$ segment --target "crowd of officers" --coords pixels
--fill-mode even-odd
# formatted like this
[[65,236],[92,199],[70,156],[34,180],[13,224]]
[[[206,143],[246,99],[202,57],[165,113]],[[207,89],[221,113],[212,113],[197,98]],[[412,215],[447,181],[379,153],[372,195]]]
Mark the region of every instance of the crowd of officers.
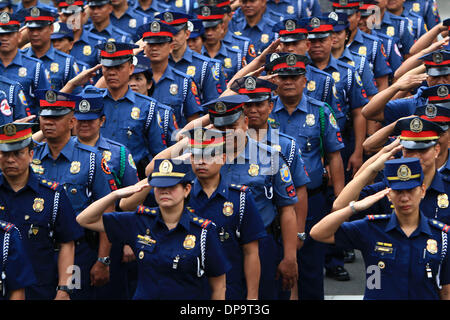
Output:
[[332,12],[323,12],[317,0],[64,0],[46,4],[33,0],[0,0],[0,205],[1,298],[47,300],[207,299],[324,300],[324,275],[340,280],[350,280],[343,263],[354,259],[354,249],[360,250],[367,266],[376,266],[382,286],[365,290],[366,299],[450,299],[450,268],[447,251],[450,211],[449,125],[450,121],[450,19],[439,19],[437,0],[330,0]]

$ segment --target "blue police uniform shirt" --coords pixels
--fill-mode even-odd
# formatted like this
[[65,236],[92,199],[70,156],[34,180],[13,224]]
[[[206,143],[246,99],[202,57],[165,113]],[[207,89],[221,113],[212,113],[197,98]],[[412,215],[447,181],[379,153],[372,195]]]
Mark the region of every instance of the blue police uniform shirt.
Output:
[[414,43],[414,36],[412,32],[412,26],[406,18],[398,16],[386,11],[381,22],[381,26],[380,31],[394,38],[399,47],[399,49],[403,56],[409,53],[410,49]]
[[34,151],[34,159],[40,160],[39,168],[34,170],[34,172],[46,179],[58,182],[63,186],[70,201],[77,215],[92,202],[105,196],[117,188],[110,172],[95,148],[79,143],[72,139],[70,139],[61,151],[57,159],[53,159],[47,143],[42,143],[37,145]]
[[228,31],[225,35],[222,40],[223,43],[229,47],[236,49],[240,49],[243,55],[244,60],[243,63],[247,64],[247,62],[252,60],[253,59],[251,55],[250,54],[249,48],[250,44],[250,40],[249,38],[237,35],[229,30]]
[[164,300],[183,299],[187,300],[198,299],[210,299],[206,292],[209,285],[206,277],[217,277],[227,272],[231,267],[225,256],[219,240],[216,228],[210,220],[206,220],[197,216],[187,208],[185,208],[175,229],[169,230],[162,218],[159,209],[140,206],[135,212],[113,212],[103,214],[103,221],[106,233],[111,243],[120,242],[129,243],[136,257],[138,271],[137,287],[133,299],[159,299]]
[[375,82],[373,73],[370,67],[366,56],[359,54],[355,52],[351,52],[348,48],[345,48],[343,53],[339,60],[348,64],[355,67],[362,80],[363,86],[368,96],[373,96],[378,93],[378,90]]
[[136,162],[146,158],[150,159],[157,154],[166,148],[165,141],[164,132],[159,121],[160,117],[157,115],[159,110],[158,102],[153,99],[135,92],[129,88],[125,96],[116,101],[111,96],[108,90],[104,90],[104,112],[106,119],[101,129],[101,134],[105,137],[121,143],[129,149]]
[[[437,170],[442,174],[444,180],[446,181],[450,181],[450,163],[447,157],[447,161]],[[449,150],[450,152],[450,147]]]
[[38,89],[50,89],[49,72],[45,67],[42,61],[33,57],[29,57],[18,50],[18,51],[12,62],[6,67],[3,64],[0,60],[0,72],[5,76],[12,80],[19,82],[23,87],[26,100],[30,109],[30,114],[38,115],[39,103],[35,98],[34,91]]
[[[419,226],[410,236],[406,236],[400,227],[396,214],[369,216],[363,219],[350,222],[344,222],[334,235],[336,246],[343,248],[353,248],[361,251],[366,266],[378,266],[381,277],[380,282],[380,289],[371,289],[366,286],[364,299],[393,299],[397,300],[402,299],[420,300],[431,299],[439,299],[437,277],[440,285],[450,284],[450,277],[447,245],[443,243],[443,237],[447,238],[447,231],[443,231],[443,224],[435,220],[430,220],[421,212]],[[374,275],[367,272],[367,278]]]
[[[131,154],[125,146],[113,140],[104,138],[101,134],[95,145],[99,152],[106,161],[112,175],[114,176],[117,186],[122,187],[133,185],[138,182],[136,167],[133,158]],[[75,135],[72,139],[76,139],[80,143],[81,143]]]
[[99,50],[94,45],[104,42],[104,37],[101,37],[93,33],[86,30],[83,30],[80,38],[75,42],[70,54],[75,57],[78,61],[82,61],[86,63],[91,67],[93,67],[99,63]]
[[[104,38],[106,42],[111,40],[117,42],[134,43],[134,42],[131,35],[123,31],[117,27],[113,26],[112,22],[110,22],[110,23],[104,30],[100,31],[97,30],[93,24],[88,24],[84,26],[84,30],[92,33]],[[90,43],[92,44],[90,45],[96,45],[94,44]]]
[[363,107],[364,105],[368,103],[367,95],[362,85],[361,79],[355,68],[347,64],[336,59],[330,55],[330,60],[328,65],[323,70],[332,76],[335,81],[338,99],[338,106],[336,116],[340,130],[341,129],[343,133],[347,124],[347,119],[348,115],[352,110]]
[[383,124],[386,125],[390,124],[403,117],[408,116],[414,114],[417,107],[422,106],[427,104],[427,99],[422,97],[421,98],[422,91],[428,88],[428,87],[423,86],[418,88],[416,94],[412,96],[405,98],[393,100],[389,101],[386,105],[384,109],[384,119]]
[[30,114],[30,109],[23,90],[22,86],[19,82],[8,79],[6,76],[0,76],[0,94],[3,93],[6,101],[1,100],[0,106],[1,118],[0,122],[4,124],[12,122],[15,120],[23,118]]
[[427,29],[429,30],[436,26],[440,21],[437,4],[435,1],[423,0],[406,0],[403,5],[404,6],[404,10],[411,11],[422,16],[425,22]]
[[[28,12],[28,8],[24,8],[22,1],[20,1],[16,4],[12,4],[12,12],[18,15],[18,17],[22,17],[21,18],[20,22],[23,23]],[[38,0],[35,6],[36,7],[44,9],[53,12],[53,13],[57,13],[57,9],[53,6],[45,3]]]
[[[20,233],[17,227],[16,227],[11,223],[3,221],[0,221],[0,247],[2,250],[1,272],[5,274],[6,278],[2,281],[5,288],[5,297],[0,292],[0,300],[7,300],[9,295],[12,291],[25,288],[30,286],[36,284],[36,280],[30,260],[23,243],[23,237]],[[8,256],[2,256],[6,251]],[[5,259],[5,264],[3,261]]]
[[284,158],[289,168],[291,173],[294,186],[297,188],[307,184],[310,182],[305,166],[304,162],[301,156],[301,151],[297,144],[295,139],[288,135],[283,133],[274,125],[275,128],[272,128],[272,124],[269,124],[266,136],[260,142],[264,143],[270,146],[275,150],[279,152]]
[[[295,138],[301,151],[303,160],[311,182],[307,185],[308,189],[314,189],[320,187],[322,183],[323,165],[321,159],[321,146],[326,154],[341,150],[344,146],[341,134],[335,118],[324,103],[310,97],[303,95],[297,107],[290,116],[279,97],[275,98],[273,111],[270,116],[279,127],[281,132],[285,133]],[[324,124],[323,133],[321,129],[321,121]],[[323,117],[320,116],[323,111]]]
[[373,35],[378,37],[383,43],[383,49],[392,72],[391,77],[400,66],[403,62],[403,58],[401,54],[397,44],[393,38],[393,37],[387,35],[374,29],[372,31]]
[[326,102],[333,110],[338,110],[338,99],[337,92],[334,79],[328,73],[321,70],[316,67],[311,65],[306,65],[306,78],[308,82],[307,85],[306,90],[303,90],[305,94],[317,100]]
[[240,37],[241,35],[250,39],[249,52],[250,59],[246,61],[249,63],[260,54],[261,54],[264,49],[267,48],[274,39],[274,34],[271,29],[276,22],[275,22],[263,16],[259,22],[255,26],[251,27],[248,25],[246,19],[237,20],[231,19],[229,26],[229,31],[233,32]]
[[[280,9],[274,11],[268,8],[270,7],[266,6],[266,10],[264,12],[262,16],[266,19],[272,21],[276,23],[284,20],[285,19],[283,13]],[[240,21],[245,20],[245,17],[240,7],[238,7],[234,12],[233,14],[232,21],[234,20],[236,22]]]
[[199,5],[197,1],[195,0],[166,0],[162,1],[157,1],[157,5],[159,12],[169,11],[174,12],[172,11],[176,11],[184,13],[191,15],[195,15],[195,9],[197,9]]
[[203,191],[201,185],[196,178],[193,184],[189,204],[199,216],[211,220],[215,223],[224,252],[227,259],[231,264],[232,268],[227,272],[226,277],[227,284],[226,297],[227,300],[246,299],[246,289],[245,276],[243,266],[243,253],[241,247],[243,245],[260,239],[266,236],[266,232],[261,218],[256,208],[255,203],[251,194],[246,186],[239,187],[227,185],[222,177],[217,188],[209,198]]
[[295,192],[292,192],[293,185],[292,178],[289,168],[279,152],[274,150],[269,146],[258,142],[247,136],[247,143],[244,149],[232,163],[228,162],[221,168],[221,175],[227,179],[227,183],[232,184],[246,185],[250,188],[258,210],[266,228],[270,225],[278,214],[277,207],[294,205],[298,200]]
[[135,0],[137,1],[129,1],[129,5],[133,6],[133,8],[139,12],[144,14],[148,16],[151,19],[153,19],[156,15],[160,13],[160,11],[158,7],[158,2],[155,1],[155,2],[152,1],[151,5],[147,9],[143,9],[140,4],[139,1]]
[[227,46],[222,42],[220,48],[215,57],[210,57],[208,52],[205,47],[202,47],[202,55],[221,61],[223,66],[223,71],[226,82],[230,81],[233,76],[243,67],[243,54],[241,50],[232,48]]
[[[303,2],[295,1],[285,0],[281,0],[277,2],[273,0],[268,0],[266,5],[268,10],[275,12],[282,15],[283,16],[283,20],[288,19],[294,19],[306,17],[306,11],[304,10],[299,10],[298,6]],[[301,17],[300,15],[301,13],[305,14]]]
[[172,56],[169,57],[169,64],[174,68],[194,78],[194,80],[198,88],[201,101],[205,103],[215,99],[226,89],[226,85],[224,75],[222,71],[222,65],[220,61],[208,58],[205,56],[193,51],[187,47],[183,57],[176,63],[172,58]]
[[203,109],[202,109],[197,87],[192,77],[189,76],[168,65],[164,73],[158,82],[154,81],[152,97],[163,104],[173,108],[175,115],[176,121],[179,127],[184,127],[187,123],[188,118],[196,114],[203,114]]
[[51,89],[58,91],[64,87],[68,81],[76,76],[80,71],[74,57],[56,49],[51,45],[49,49],[42,57],[37,58],[31,46],[22,52],[29,57],[33,57],[42,61],[46,69],[49,73],[49,80]]
[[401,16],[406,18],[411,21],[414,39],[415,41],[419,39],[422,35],[424,35],[427,31],[423,17],[416,13],[411,11],[408,11],[404,10],[401,15]]
[[346,46],[352,51],[364,55],[366,55],[374,74],[375,78],[379,78],[383,76],[392,74],[393,72],[388,63],[387,58],[383,53],[383,48],[382,50],[383,43],[379,38],[371,34],[368,34],[358,29],[355,36],[353,42]]
[[150,17],[143,13],[128,5],[128,9],[123,13],[121,17],[116,17],[113,11],[110,15],[110,20],[112,25],[120,29],[126,33],[130,35],[134,42],[139,40],[137,33],[137,28],[142,25],[150,21]]
[[[54,243],[66,243],[80,238],[83,234],[83,230],[75,219],[75,214],[71,204],[62,187],[56,182],[41,179],[30,170],[29,178],[25,187],[16,192],[11,188],[4,176],[0,174],[0,208],[4,208],[0,213],[1,219],[10,221],[16,225],[23,237],[24,248],[31,260],[31,264],[37,279],[36,286],[55,285],[58,273],[57,266],[54,259]],[[53,286],[49,296],[43,297],[52,299],[56,293]]]

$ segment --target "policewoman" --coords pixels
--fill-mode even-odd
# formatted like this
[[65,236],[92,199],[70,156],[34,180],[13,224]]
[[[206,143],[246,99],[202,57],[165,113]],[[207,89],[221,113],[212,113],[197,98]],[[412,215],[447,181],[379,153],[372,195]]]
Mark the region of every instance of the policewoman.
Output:
[[[155,188],[155,198],[160,207],[150,208],[140,205],[135,212],[113,212],[103,215],[104,210],[120,198],[129,196],[144,188],[132,186],[118,190],[95,202],[87,208],[77,217],[77,221],[84,227],[100,232],[105,231],[112,243],[119,241],[129,243],[133,249],[138,261],[138,281],[134,299],[182,299],[186,300],[199,299],[225,299],[226,278],[225,274],[231,266],[226,259],[220,243],[216,228],[212,221],[197,216],[194,211],[186,206],[191,189],[191,165],[181,163],[177,164],[171,160],[161,159],[155,161],[155,169],[149,178],[149,184]],[[211,293],[207,294],[208,281]]]
[[[83,229],[75,222],[75,214],[69,199],[61,185],[54,181],[43,179],[31,169],[35,165],[32,161],[33,157],[32,124],[24,123],[9,123],[0,127],[0,168],[3,172],[0,176],[0,219],[10,221],[16,225],[22,236],[22,241],[37,280],[36,284],[26,288],[26,299],[50,300],[55,299],[69,299],[70,290],[67,286],[72,273],[65,272],[74,264],[74,241],[80,238],[83,234]],[[55,260],[55,247],[58,249]]]
[[258,299],[258,293],[260,273],[260,265],[258,240],[266,236],[266,232],[249,187],[243,185],[229,184],[226,178],[221,176],[220,171],[226,159],[225,150],[225,134],[221,131],[203,128],[197,128],[189,131],[189,149],[191,153],[191,165],[196,178],[193,182],[189,205],[202,217],[214,221],[219,233],[219,238],[226,256],[233,267],[226,274],[227,285],[226,300],[233,300]]
[[[350,202],[349,206],[329,214],[313,227],[310,234],[313,238],[319,241],[344,247],[357,249],[361,251],[366,267],[375,267],[375,274],[380,276],[378,281],[373,286],[367,285],[365,290],[364,299],[375,299],[446,300],[450,299],[450,280],[449,257],[447,251],[448,226],[437,220],[428,218],[419,210],[420,203],[425,194],[424,178],[419,159],[415,158],[404,158],[385,161],[384,177],[388,188],[361,200]],[[386,195],[393,204],[394,208],[393,214],[369,215],[362,219],[350,222],[345,222],[355,213],[368,208]],[[373,277],[373,273],[367,273],[368,285],[370,282],[369,277]]]

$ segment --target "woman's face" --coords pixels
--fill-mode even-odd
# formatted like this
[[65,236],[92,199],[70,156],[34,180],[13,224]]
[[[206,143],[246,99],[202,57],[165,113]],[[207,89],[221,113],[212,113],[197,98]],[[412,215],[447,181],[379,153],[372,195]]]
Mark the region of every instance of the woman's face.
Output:
[[154,189],[155,197],[156,201],[160,207],[167,208],[173,207],[178,205],[185,200],[185,199],[189,194],[192,186],[188,183],[185,187],[181,184],[177,184],[177,185],[169,187],[155,187]]
[[406,215],[415,214],[413,213],[418,212],[420,203],[425,194],[425,186],[423,185],[412,189],[402,190],[391,190],[388,194],[388,198],[394,206],[395,210],[397,214]]

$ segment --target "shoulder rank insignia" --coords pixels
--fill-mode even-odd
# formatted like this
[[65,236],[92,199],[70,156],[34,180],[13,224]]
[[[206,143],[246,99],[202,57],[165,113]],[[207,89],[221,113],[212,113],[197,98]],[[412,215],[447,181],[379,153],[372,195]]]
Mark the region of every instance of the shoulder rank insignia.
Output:
[[7,232],[8,232],[14,227],[16,226],[14,224],[2,221],[0,221],[0,225],[3,230]]
[[135,212],[136,213],[141,215],[148,214],[152,215],[156,215],[157,211],[148,207],[141,205],[139,205]]
[[205,228],[211,223],[211,220],[202,218],[197,216],[195,216],[192,218],[192,222],[193,221],[200,226],[200,227]]
[[57,182],[49,181],[45,179],[41,179],[43,180],[40,180],[41,184],[47,187],[48,187],[53,190],[56,190],[57,186],[58,188],[59,183]]
[[367,215],[366,218],[371,221],[375,220],[379,220],[383,219],[390,218],[390,215],[386,214],[383,214],[379,215]]
[[429,224],[437,229],[441,230],[443,232],[448,233],[450,226],[443,223],[437,220],[433,219],[429,219]]

